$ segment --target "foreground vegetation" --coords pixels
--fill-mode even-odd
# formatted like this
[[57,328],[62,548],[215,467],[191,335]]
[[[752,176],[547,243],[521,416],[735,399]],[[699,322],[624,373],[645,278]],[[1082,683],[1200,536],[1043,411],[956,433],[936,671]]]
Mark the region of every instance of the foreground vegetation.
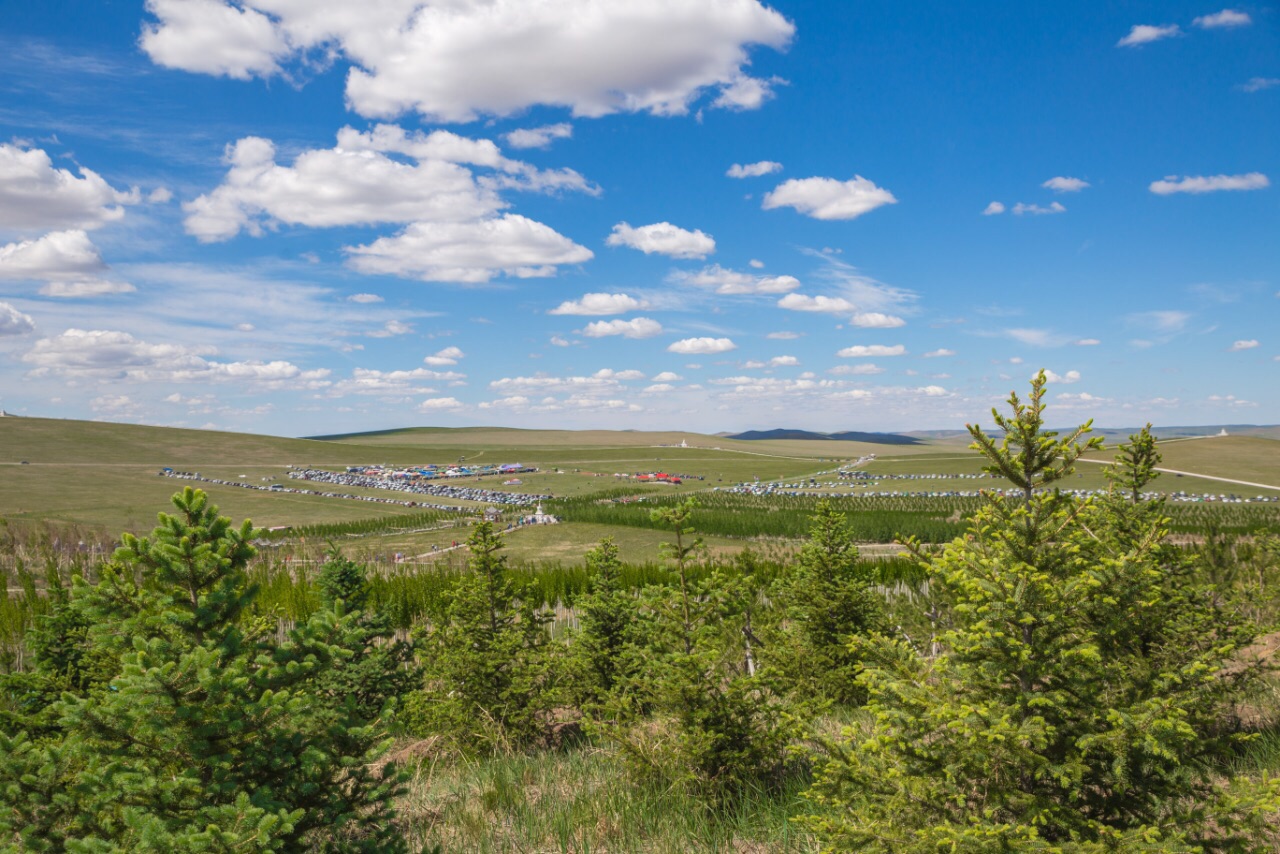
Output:
[[[92,541],[66,562],[31,563],[40,543],[15,542],[0,689],[0,847],[15,850],[396,851],[816,851],[1269,852],[1280,846],[1280,702],[1269,659],[1279,618],[1280,540],[1266,519],[1199,529],[1191,546],[1170,539],[1176,506],[1143,497],[1161,456],[1146,430],[1130,438],[1108,472],[1115,489],[1090,500],[1055,491],[1094,443],[1085,427],[1063,438],[1043,427],[1043,376],[1025,402],[1014,396],[996,439],[970,428],[987,470],[1001,475],[1018,495],[985,497],[922,520],[906,560],[870,561],[858,556],[860,507],[800,497],[768,505],[750,496],[670,497],[641,505],[564,501],[564,512],[667,532],[662,560],[628,565],[607,538],[588,552],[584,567],[509,564],[500,531],[487,522],[471,529],[466,564],[403,572],[358,564],[330,546],[320,566],[254,554],[251,526],[234,527],[195,489],[181,492],[150,538],[129,537],[103,561]],[[751,549],[718,560],[707,557],[699,532],[799,537],[796,553]]]

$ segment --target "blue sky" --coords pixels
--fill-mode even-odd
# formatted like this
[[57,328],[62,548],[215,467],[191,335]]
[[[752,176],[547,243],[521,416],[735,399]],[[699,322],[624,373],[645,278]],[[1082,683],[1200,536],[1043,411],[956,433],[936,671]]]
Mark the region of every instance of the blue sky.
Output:
[[785,426],[829,430],[954,429],[983,415],[1040,367],[1050,371],[1055,424],[1094,418],[1102,425],[1280,422],[1280,7],[1194,3],[966,4],[631,0],[119,0],[7,4],[0,42],[0,408],[19,414],[126,421],[300,435],[418,425],[731,430]]

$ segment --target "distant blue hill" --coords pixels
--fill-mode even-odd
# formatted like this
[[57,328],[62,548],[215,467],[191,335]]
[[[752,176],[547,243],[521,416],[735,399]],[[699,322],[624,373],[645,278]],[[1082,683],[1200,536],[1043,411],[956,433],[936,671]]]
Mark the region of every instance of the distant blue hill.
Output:
[[829,434],[809,431],[790,429],[775,429],[766,431],[747,431],[742,433],[729,435],[727,438],[742,440],[815,440],[848,441],[888,445],[919,445],[924,443],[913,437],[890,433],[847,431]]

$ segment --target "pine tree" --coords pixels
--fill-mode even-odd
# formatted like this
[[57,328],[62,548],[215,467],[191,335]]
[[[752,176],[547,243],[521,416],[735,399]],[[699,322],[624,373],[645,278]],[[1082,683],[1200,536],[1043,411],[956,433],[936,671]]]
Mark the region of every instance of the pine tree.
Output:
[[1147,423],[1139,433],[1131,435],[1129,444],[1121,444],[1114,465],[1106,467],[1106,476],[1115,484],[1128,492],[1131,502],[1135,504],[1140,502],[1143,488],[1149,483],[1159,476],[1158,466],[1163,458],[1156,446],[1156,439],[1151,433],[1151,424]]
[[588,590],[575,604],[580,627],[571,640],[570,657],[576,676],[578,700],[588,706],[598,704],[611,694],[621,681],[633,672],[635,665],[631,651],[637,613],[636,598],[622,586],[620,576],[621,565],[617,546],[612,538],[607,538],[585,555],[588,577]]
[[13,759],[0,765],[0,839],[20,839],[25,850],[113,851],[289,851],[307,848],[336,851],[396,851],[404,847],[391,819],[399,779],[392,766],[373,766],[387,743],[378,728],[347,705],[326,705],[315,689],[336,661],[347,658],[360,637],[352,617],[341,610],[322,610],[278,644],[273,624],[246,616],[256,592],[244,570],[253,553],[251,525],[233,528],[200,491],[189,488],[172,498],[176,514],[163,514],[150,539],[127,535],[96,586],[77,579],[73,598],[89,619],[87,653],[118,662],[109,680],[79,695],[65,694],[57,704],[60,735],[41,745],[22,735],[0,738],[0,749]]
[[502,536],[496,533],[491,522],[477,524],[468,540],[470,571],[458,581],[444,619],[427,634],[423,643],[427,687],[406,701],[406,726],[413,732],[424,735],[444,732],[464,749],[483,751],[530,743],[543,734],[544,714],[550,701],[550,674],[546,630],[547,617],[538,610],[536,591],[528,586],[517,586],[507,575]]
[[778,602],[782,623],[772,635],[766,657],[772,661],[777,678],[792,694],[809,702],[831,701],[846,705],[857,705],[866,698],[856,679],[862,663],[850,646],[851,637],[884,630],[885,624],[883,602],[870,588],[870,574],[859,558],[846,517],[825,500],[819,502],[812,520],[809,538],[801,548],[797,562],[775,583],[774,598]]
[[1272,851],[1264,826],[1280,807],[1280,783],[1218,777],[1242,738],[1229,728],[1231,711],[1259,677],[1261,668],[1236,659],[1256,632],[1191,572],[1184,557],[1162,542],[1166,532],[1158,513],[1148,514],[1144,531],[1118,530],[1109,506],[1052,492],[1028,493],[1024,487],[1064,477],[1083,447],[1088,424],[1061,441],[1040,431],[1043,375],[1033,381],[1032,405],[1023,409],[1013,396],[1014,417],[1002,423],[1028,453],[1009,453],[978,432],[977,446],[1025,492],[1019,500],[990,495],[966,535],[935,556],[921,555],[931,581],[953,604],[952,629],[940,638],[945,652],[932,660],[888,637],[854,641],[869,663],[859,680],[869,693],[870,733],[834,747],[812,794],[827,811],[810,821],[830,850],[913,852],[1254,852]]

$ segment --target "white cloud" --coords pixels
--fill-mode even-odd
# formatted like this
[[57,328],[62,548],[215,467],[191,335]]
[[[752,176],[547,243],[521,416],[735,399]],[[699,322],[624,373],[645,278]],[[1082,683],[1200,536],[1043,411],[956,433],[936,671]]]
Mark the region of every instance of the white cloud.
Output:
[[355,303],[364,304],[380,303],[384,301],[381,296],[369,293],[357,293],[347,297],[347,300]]
[[945,396],[949,393],[945,388],[935,385],[929,385],[931,386],[922,387],[915,389],[916,392],[931,397]]
[[774,77],[769,79],[755,78],[743,74],[735,77],[723,88],[712,103],[712,107],[743,111],[758,109],[774,96],[773,85],[786,82],[780,78]]
[[1259,346],[1259,341],[1250,339],[1252,340],[1238,340],[1233,343],[1229,349],[1232,352],[1236,352],[1255,348]]
[[1034,328],[1012,328],[1003,330],[1003,335],[1025,345],[1037,347],[1054,347],[1061,346],[1071,341],[1070,337],[1050,330]]
[[34,366],[32,375],[99,380],[232,382],[264,388],[276,388],[288,386],[315,387],[327,385],[328,369],[306,371],[287,361],[262,362],[257,360],[220,362],[206,358],[216,353],[212,347],[191,347],[175,344],[153,344],[140,340],[125,332],[101,330],[84,330],[72,328],[55,337],[39,340],[21,359]]
[[441,398],[430,398],[422,401],[417,408],[419,412],[432,412],[446,410],[452,410],[462,408],[463,404],[454,397],[443,397]]
[[748,262],[750,267],[754,269],[760,269],[764,268],[765,264],[761,261],[757,259],[752,259]]
[[675,386],[665,383],[656,383],[642,389],[642,393],[647,394],[667,393],[675,390]]
[[799,333],[788,331],[769,332],[765,337],[770,340],[795,340],[803,336]]
[[482,409],[501,408],[508,408],[517,409],[527,407],[531,402],[529,397],[522,395],[514,395],[478,404],[478,408]]
[[1176,25],[1155,26],[1151,25],[1134,25],[1129,34],[1117,42],[1117,47],[1133,47],[1180,35],[1182,30]]
[[1046,207],[1041,206],[1037,204],[1017,203],[1012,210],[1013,213],[1020,216],[1025,214],[1040,215],[1066,213],[1066,208],[1060,203],[1055,201]]
[[750,44],[783,49],[795,31],[785,17],[753,0],[722,0],[713,4],[653,0],[639,5],[627,0],[561,0],[555,3],[532,3],[521,0],[462,0],[427,4],[417,0],[384,0],[356,5],[339,0],[150,0],[147,10],[159,20],[145,24],[141,46],[156,63],[196,72],[242,78],[283,74],[287,60],[307,61],[307,54],[343,55],[353,66],[347,77],[346,98],[351,108],[366,117],[387,117],[415,110],[431,121],[469,122],[482,114],[507,116],[538,104],[569,107],[578,116],[599,116],[619,111],[682,114],[707,90],[720,91],[714,105],[740,109],[757,106],[767,97],[771,81],[754,80],[744,73]]
[[1280,86],[1280,78],[1254,77],[1239,87],[1246,93],[1253,93]]
[[1083,338],[1073,342],[1075,346],[1097,346],[1101,343],[1099,339],[1091,338]]
[[1173,333],[1181,331],[1190,319],[1192,315],[1188,312],[1173,310],[1155,310],[1146,312],[1132,313],[1126,317],[1127,322],[1134,325],[1164,333]]
[[730,338],[695,337],[677,341],[668,346],[667,351],[675,353],[689,355],[707,355],[723,353],[736,349],[737,346]]
[[905,325],[905,320],[898,316],[875,312],[857,312],[850,320],[851,325],[862,328],[897,328]]
[[739,179],[753,177],[759,177],[779,171],[783,168],[781,163],[766,160],[748,164],[732,164],[725,174],[729,177]]
[[557,347],[571,347],[572,342],[558,335],[554,335],[549,339],[549,343]]
[[1168,195],[1176,193],[1189,193],[1196,194],[1219,191],[1244,191],[1264,189],[1270,186],[1267,176],[1258,172],[1237,175],[1195,176],[1168,176],[1161,180],[1152,182],[1149,186],[1151,192],[1160,195]]
[[982,212],[983,216],[988,216],[1001,214],[1006,211],[1006,207],[1002,202],[996,201],[991,201]]
[[0,302],[0,338],[27,334],[35,330],[35,323],[30,316],[19,311],[9,303]]
[[125,212],[123,206],[140,202],[139,190],[120,191],[113,188],[96,173],[83,167],[79,168],[80,178],[65,169],[55,169],[49,155],[42,149],[25,149],[14,145],[0,143],[0,227],[25,231],[56,229],[93,229],[122,218]]
[[368,337],[377,338],[388,338],[412,333],[414,330],[412,325],[398,320],[393,319],[387,321],[381,329],[368,333]]
[[279,63],[290,51],[284,35],[267,16],[252,8],[241,8],[215,0],[147,0],[146,7],[149,13],[160,19],[160,23],[144,22],[140,46],[154,62],[162,66],[194,72],[245,80],[254,76],[267,77],[279,71]]
[[572,137],[572,127],[570,123],[565,122],[528,129],[520,129],[507,133],[503,137],[511,147],[520,149],[548,147],[555,139],[566,139]]
[[593,258],[593,253],[543,224],[516,214],[507,214],[497,218],[465,223],[413,223],[397,236],[380,238],[369,245],[344,248],[350,256],[349,265],[359,272],[416,278],[427,281],[483,283],[500,274],[520,278],[553,276],[557,265],[582,263]]
[[626,221],[616,224],[605,243],[610,247],[624,246],[639,250],[647,254],[657,253],[680,259],[700,259],[715,252],[715,240],[700,230],[689,231],[665,221],[633,229]]
[[888,357],[905,355],[906,350],[904,345],[880,345],[855,345],[839,350],[836,355],[840,357],[851,358],[878,357]]
[[923,354],[923,358],[930,358],[949,357],[955,355],[955,351],[944,348],[940,348],[935,350],[927,352]]
[[83,230],[76,229],[49,233],[37,239],[19,242],[0,247],[0,280],[25,280],[42,279],[46,283],[39,289],[42,295],[63,298],[79,298],[133,292],[137,289],[128,283],[103,279],[98,276],[108,270],[97,248]]
[[1046,381],[1061,384],[1072,384],[1081,380],[1081,374],[1077,371],[1073,370],[1061,375],[1051,370],[1045,369]]
[[603,368],[595,372],[592,376],[598,379],[612,379],[620,381],[632,381],[645,379],[645,374],[639,370],[631,369],[623,370],[619,371],[607,368]]
[[652,377],[652,381],[660,383],[668,383],[683,380],[683,377],[673,372],[665,371]]
[[1246,13],[1230,9],[1223,9],[1222,11],[1208,15],[1196,17],[1193,21],[1194,25],[1203,29],[1224,28],[1232,28],[1250,25],[1252,21],[1251,17]]
[[798,366],[800,363],[797,357],[788,355],[772,357],[769,361],[769,366]]
[[1072,177],[1057,176],[1045,181],[1041,186],[1060,192],[1077,192],[1091,186],[1088,182],[1078,178]]
[[871,363],[861,363],[849,365],[851,364],[838,365],[832,368],[828,369],[828,373],[835,375],[843,375],[862,376],[877,375],[883,373],[885,369]]
[[596,321],[587,325],[580,333],[585,336],[595,338],[614,336],[621,336],[633,339],[641,339],[650,338],[662,334],[663,329],[660,323],[648,318],[638,317],[631,320],[616,319],[608,321]]
[[443,366],[456,365],[460,359],[465,357],[464,352],[459,348],[455,346],[450,346],[424,358],[424,363],[433,366]]
[[727,269],[717,265],[712,265],[697,272],[675,271],[668,278],[669,282],[714,289],[715,293],[725,295],[764,295],[786,293],[800,286],[799,280],[790,275],[772,276],[760,276]]
[[132,284],[125,282],[100,279],[76,279],[68,281],[49,281],[42,285],[39,290],[40,295],[58,298],[86,298],[117,294],[132,293],[137,290]]
[[822,295],[814,296],[792,293],[781,298],[777,303],[778,307],[795,311],[843,314],[855,311],[856,307],[853,303],[841,297],[830,297]]
[[604,293],[586,293],[579,300],[566,301],[547,313],[553,315],[579,315],[594,316],[620,314],[647,308],[648,304],[623,293],[614,294]]
[[165,187],[157,187],[148,194],[146,198],[147,202],[153,204],[165,204],[169,202],[173,199],[173,195],[172,191]]
[[766,210],[782,207],[791,207],[803,214],[821,220],[845,220],[855,218],[884,205],[897,203],[896,198],[888,191],[859,175],[850,180],[843,182],[830,178],[816,177],[788,180],[766,194],[761,207]]
[[425,395],[435,393],[435,389],[421,383],[444,382],[457,383],[464,378],[464,374],[453,372],[439,372],[425,368],[385,371],[375,369],[355,368],[349,378],[333,382],[325,391],[325,396],[333,398],[351,395],[372,395],[399,398],[409,395]]

